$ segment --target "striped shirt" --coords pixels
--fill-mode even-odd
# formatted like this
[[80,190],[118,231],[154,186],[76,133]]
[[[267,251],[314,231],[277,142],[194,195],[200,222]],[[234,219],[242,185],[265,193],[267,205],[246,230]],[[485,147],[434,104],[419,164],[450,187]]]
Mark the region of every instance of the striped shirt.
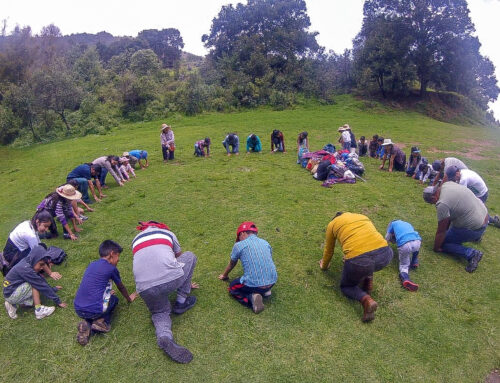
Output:
[[149,288],[169,282],[183,276],[184,272],[182,268],[184,264],[177,261],[175,254],[181,252],[181,247],[174,233],[168,230],[151,227],[138,234],[132,242],[133,262],[133,272],[136,284],[137,291],[141,292]]
[[277,272],[272,257],[272,249],[269,243],[256,235],[252,234],[245,240],[235,243],[231,255],[231,260],[236,262],[241,259],[244,275],[240,278],[240,282],[250,287],[257,287],[271,285],[277,282]]

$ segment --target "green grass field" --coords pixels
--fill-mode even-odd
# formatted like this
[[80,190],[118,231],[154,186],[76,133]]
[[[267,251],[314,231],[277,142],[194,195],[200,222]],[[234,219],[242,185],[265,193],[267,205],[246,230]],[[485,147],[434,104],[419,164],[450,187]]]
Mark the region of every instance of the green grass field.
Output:
[[[0,147],[1,218],[0,241],[3,245],[10,231],[22,221],[31,217],[42,198],[65,180],[66,174],[78,164],[91,161],[99,156],[139,148],[150,152],[150,168],[137,171],[137,178],[120,189],[108,175],[108,197],[94,208],[78,241],[48,240],[44,242],[66,249],[69,260],[55,269],[63,275],[61,296],[70,306],[38,322],[31,310],[21,311],[18,320],[11,320],[0,307],[0,382],[158,382],[169,381],[192,382],[482,382],[493,368],[500,366],[499,309],[500,229],[489,227],[479,247],[485,255],[475,274],[465,273],[463,261],[431,251],[437,222],[435,208],[422,200],[422,187],[402,174],[378,171],[379,160],[364,159],[366,183],[337,185],[328,190],[296,164],[295,140],[299,131],[308,130],[313,151],[338,140],[337,127],[348,121],[357,137],[377,133],[409,148],[417,143],[430,160],[456,155],[483,176],[490,189],[489,212],[500,215],[500,130],[458,126],[438,122],[416,113],[390,110],[380,105],[366,104],[347,96],[338,98],[334,106],[307,105],[283,112],[264,109],[230,114],[207,114],[191,118],[179,117],[166,121],[173,125],[177,143],[176,162],[163,165],[159,141],[161,121],[120,126],[107,136],[90,136],[20,149]],[[164,220],[178,236],[183,250],[191,250],[199,257],[194,279],[202,288],[194,291],[199,303],[190,311],[172,319],[175,339],[194,353],[194,359],[189,365],[177,365],[158,348],[148,310],[141,298],[129,305],[121,297],[110,334],[93,337],[85,348],[75,341],[77,318],[71,303],[87,264],[98,257],[97,249],[102,239],[115,239],[125,248],[118,267],[129,292],[134,290],[130,245],[138,220]],[[362,324],[360,304],[344,298],[338,287],[342,263],[338,244],[329,272],[319,270],[326,225],[337,210],[359,212],[368,215],[382,233],[393,218],[410,221],[423,237],[420,268],[411,276],[421,289],[413,294],[399,287],[397,255],[388,267],[375,274],[374,298],[380,303],[375,322]],[[271,243],[280,278],[264,311],[257,316],[228,296],[225,283],[216,279],[227,264],[238,224],[245,219],[257,222],[260,236]],[[238,131],[241,140],[252,131],[262,137],[264,153],[227,158],[221,142],[228,131]],[[276,128],[284,131],[288,154],[269,154],[269,135]],[[212,138],[212,158],[201,159],[193,156],[193,142],[208,135]],[[229,277],[234,278],[242,273],[239,264]]]

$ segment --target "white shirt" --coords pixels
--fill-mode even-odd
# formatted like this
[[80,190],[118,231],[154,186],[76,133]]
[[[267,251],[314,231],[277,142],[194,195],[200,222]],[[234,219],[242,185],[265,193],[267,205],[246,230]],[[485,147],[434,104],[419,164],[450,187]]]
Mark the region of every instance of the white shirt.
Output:
[[346,142],[351,142],[351,137],[349,131],[343,131],[341,136],[343,141],[343,142],[348,143]]
[[471,170],[467,169],[460,169],[460,179],[459,184],[465,186],[471,190],[478,198],[483,196],[489,191],[483,179],[475,172]]
[[21,223],[10,233],[9,238],[17,248],[21,251],[28,249],[32,249],[40,243],[40,240],[38,235],[32,226],[30,221],[25,221]]

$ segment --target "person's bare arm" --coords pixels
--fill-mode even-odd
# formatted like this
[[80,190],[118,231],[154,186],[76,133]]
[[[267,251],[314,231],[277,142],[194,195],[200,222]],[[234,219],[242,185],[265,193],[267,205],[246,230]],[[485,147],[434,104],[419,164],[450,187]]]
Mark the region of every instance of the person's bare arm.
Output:
[[117,284],[117,287],[120,292],[125,299],[130,303],[134,301],[137,296],[137,292],[133,292],[130,296],[125,286],[121,282]]
[[223,273],[218,276],[219,279],[222,280],[227,280],[228,278],[228,274],[233,270],[237,263],[237,261],[230,260],[230,261],[226,267],[226,268]]
[[441,248],[446,236],[446,233],[451,223],[450,218],[446,218],[438,222],[438,225],[435,237],[434,246],[434,251],[437,252],[443,252],[442,248]]

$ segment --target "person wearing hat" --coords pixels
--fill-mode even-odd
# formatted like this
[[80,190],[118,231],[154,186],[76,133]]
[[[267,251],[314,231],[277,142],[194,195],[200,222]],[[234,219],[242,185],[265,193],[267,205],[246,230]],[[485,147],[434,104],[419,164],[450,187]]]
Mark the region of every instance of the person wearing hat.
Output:
[[272,258],[272,249],[269,243],[257,236],[258,230],[254,222],[246,221],[239,225],[236,235],[236,242],[233,247],[229,262],[223,273],[218,276],[219,280],[228,280],[228,275],[237,264],[238,260],[241,260],[244,275],[230,282],[228,289],[230,294],[242,304],[252,309],[257,314],[264,310],[263,297],[269,297],[271,294],[271,289],[277,281],[277,273],[275,265]]
[[107,156],[102,156],[92,161],[92,165],[97,165],[101,167],[101,173],[99,177],[99,181],[102,188],[108,188],[105,182],[108,171],[112,176],[120,187],[124,185],[124,180],[119,170],[119,156],[109,155]]
[[121,173],[122,177],[126,180],[130,180],[130,177],[129,172],[136,179],[136,175],[134,169],[130,164],[130,159],[124,156],[119,158],[119,170]]
[[363,215],[349,212],[337,212],[327,227],[323,256],[319,263],[320,267],[324,271],[328,269],[334,252],[336,239],[340,243],[344,256],[344,263],[340,285],[342,293],[349,298],[359,301],[363,307],[363,314],[362,321],[367,322],[374,319],[378,304],[371,296],[373,285],[373,273],[382,269],[390,263],[393,257],[393,251],[384,238],[377,230],[369,218]]
[[391,139],[385,139],[382,145],[384,148],[384,154],[382,158],[382,163],[380,166],[380,170],[384,169],[384,166],[387,159],[389,159],[389,164],[388,171],[391,172],[394,170],[399,171],[405,171],[406,158],[406,154],[402,150],[395,146]]
[[175,140],[173,131],[170,125],[162,124],[161,132],[160,139],[161,137],[161,142],[163,158],[164,162],[166,162],[169,160],[173,160],[174,158],[175,144]]
[[436,205],[437,216],[438,224],[434,241],[434,251],[453,254],[466,259],[468,263],[465,270],[470,273],[475,271],[483,255],[482,251],[469,247],[463,246],[463,242],[479,242],[481,239],[488,225],[489,219],[488,211],[482,201],[477,198],[472,191],[465,187],[454,182],[445,182],[441,187],[437,186],[429,186],[424,189],[423,194],[423,198],[425,202]]
[[[471,190],[477,198],[478,198],[485,204],[488,198],[488,189],[484,181],[479,174],[469,169],[459,169],[454,165],[449,167],[446,171],[446,176],[449,181],[452,181],[464,186]],[[500,227],[499,217],[497,215],[494,217],[489,216],[489,223],[497,227]]]
[[433,180],[433,186],[437,185],[441,179],[443,184],[447,179],[446,174],[446,170],[451,166],[455,166],[459,169],[468,169],[468,167],[460,160],[456,158],[452,157],[448,157],[440,160],[435,160],[432,164],[433,169],[440,174]]
[[246,152],[248,153],[253,152],[258,153],[262,151],[262,146],[260,138],[256,135],[255,134],[251,134],[247,137],[246,144]]
[[348,150],[350,153],[351,147],[351,135],[349,131],[348,125],[344,125],[344,126],[338,128],[338,132],[342,133],[341,134],[341,135],[338,142],[342,144],[342,149],[344,150]]
[[130,166],[134,169],[135,169],[135,165],[138,163],[138,159],[135,157],[130,155],[130,153],[125,151],[124,153],[123,151],[122,157],[126,157],[129,161]]
[[[205,139],[197,141],[194,145],[194,154],[198,157],[209,157],[210,155],[210,147],[211,141],[209,137],[206,137]],[[205,151],[206,148],[206,153]]]
[[411,151],[406,171],[406,175],[415,179],[416,178],[416,174],[419,164],[420,166],[421,158],[420,149],[415,146],[411,148]]
[[[74,215],[72,201],[81,199],[82,195],[79,191],[76,190],[74,186],[67,184],[56,188],[55,191],[46,196],[42,202],[37,206],[37,211],[46,210],[51,214],[53,218],[57,218],[63,226],[64,234],[65,239],[77,240],[77,236],[73,233],[68,224],[68,220],[72,220],[74,231],[79,233],[82,229],[77,228],[76,223],[81,223],[82,222],[80,218]],[[58,237],[57,226],[53,220],[50,230],[53,237]]]
[[344,124],[343,126],[345,130],[349,133],[350,137],[350,149],[349,147],[350,153],[356,153],[357,149],[357,142],[354,134],[349,124]]
[[[196,297],[189,294],[194,286],[191,281],[197,258],[192,252],[182,252],[178,239],[168,226],[163,223],[154,221],[139,222],[137,229],[141,232],[132,240],[133,270],[137,291],[150,311],[156,332],[157,344],[170,358],[179,363],[188,363],[192,360],[193,356],[187,348],[177,344],[174,340],[171,328],[172,324],[170,317],[171,312],[180,315],[193,307],[196,302]],[[176,291],[176,301],[172,308],[169,299],[169,294]]]
[[[74,169],[67,175],[66,181],[68,184],[71,180],[75,180],[78,184],[78,188],[82,195],[82,200],[87,204],[91,203],[88,191],[89,187],[95,201],[100,202],[105,196],[102,192],[101,185],[99,179],[102,170],[100,166],[90,163],[85,163],[78,166]],[[95,184],[99,194],[97,198],[92,179],[94,179]]]

